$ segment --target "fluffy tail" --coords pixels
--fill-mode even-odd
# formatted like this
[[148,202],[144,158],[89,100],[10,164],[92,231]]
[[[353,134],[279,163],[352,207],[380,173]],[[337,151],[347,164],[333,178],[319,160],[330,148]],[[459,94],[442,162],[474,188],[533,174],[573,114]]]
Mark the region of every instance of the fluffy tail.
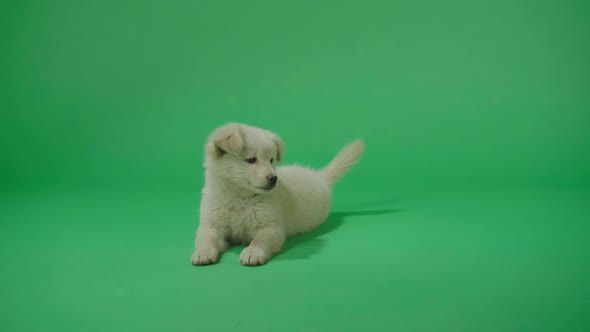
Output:
[[333,184],[336,181],[341,177],[355,164],[359,161],[360,157],[364,150],[364,145],[363,141],[359,139],[347,145],[343,148],[340,151],[334,158],[321,172],[326,175]]

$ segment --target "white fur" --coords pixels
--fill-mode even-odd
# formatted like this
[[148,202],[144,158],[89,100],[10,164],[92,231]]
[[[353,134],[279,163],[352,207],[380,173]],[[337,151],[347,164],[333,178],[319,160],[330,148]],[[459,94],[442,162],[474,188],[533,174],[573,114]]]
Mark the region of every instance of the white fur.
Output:
[[[334,182],[358,161],[364,149],[363,141],[358,140],[344,147],[332,161],[322,171],[299,166],[275,167],[276,162],[281,160],[284,152],[284,143],[278,135],[266,130],[236,123],[230,123],[218,128],[211,134],[205,147],[205,185],[203,189],[200,212],[200,224],[196,234],[195,247],[191,260],[193,265],[205,265],[217,262],[221,254],[232,244],[248,244],[240,256],[240,262],[245,265],[264,265],[282,246],[286,237],[309,231],[324,222],[331,210],[331,192]],[[268,185],[268,177],[278,176],[277,186],[270,190],[263,188]],[[244,160],[256,157],[258,162],[251,164]]]

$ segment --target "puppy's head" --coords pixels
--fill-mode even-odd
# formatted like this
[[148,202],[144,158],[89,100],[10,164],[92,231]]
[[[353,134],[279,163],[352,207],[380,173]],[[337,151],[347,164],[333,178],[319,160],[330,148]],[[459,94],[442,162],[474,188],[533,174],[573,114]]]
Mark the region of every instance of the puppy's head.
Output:
[[284,149],[284,143],[278,135],[266,130],[236,123],[230,123],[215,129],[210,136],[206,145],[205,167],[216,176],[224,178],[240,188],[260,194],[269,193],[276,187],[278,179],[276,173],[275,164],[281,161]]

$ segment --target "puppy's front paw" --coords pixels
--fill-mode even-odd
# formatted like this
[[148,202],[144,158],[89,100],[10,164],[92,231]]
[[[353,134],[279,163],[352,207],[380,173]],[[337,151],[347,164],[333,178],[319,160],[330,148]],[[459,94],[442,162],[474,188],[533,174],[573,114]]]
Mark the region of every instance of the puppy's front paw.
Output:
[[240,260],[241,264],[248,266],[254,266],[261,265],[265,264],[268,260],[268,256],[263,249],[249,246],[249,247],[244,248],[240,255]]
[[213,248],[208,248],[206,249],[200,249],[196,251],[192,254],[191,261],[193,265],[207,265],[216,263],[218,259],[219,255],[219,253],[217,249]]

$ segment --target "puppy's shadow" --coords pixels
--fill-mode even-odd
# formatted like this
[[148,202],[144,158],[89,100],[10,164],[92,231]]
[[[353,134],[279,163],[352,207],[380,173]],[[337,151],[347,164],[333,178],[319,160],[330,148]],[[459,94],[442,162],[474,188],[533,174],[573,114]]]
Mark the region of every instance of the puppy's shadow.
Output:
[[325,245],[325,240],[320,237],[335,230],[341,226],[347,217],[358,216],[369,216],[389,214],[402,211],[398,209],[376,209],[374,210],[335,212],[331,213],[325,222],[310,232],[292,237],[288,238],[281,251],[275,257],[276,260],[306,259],[317,253],[319,253]]

